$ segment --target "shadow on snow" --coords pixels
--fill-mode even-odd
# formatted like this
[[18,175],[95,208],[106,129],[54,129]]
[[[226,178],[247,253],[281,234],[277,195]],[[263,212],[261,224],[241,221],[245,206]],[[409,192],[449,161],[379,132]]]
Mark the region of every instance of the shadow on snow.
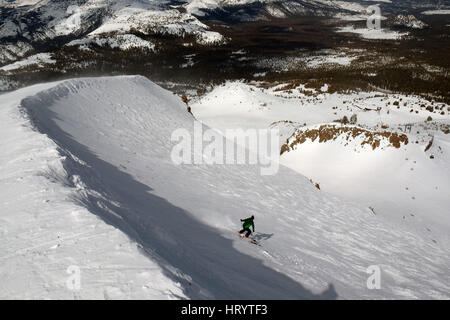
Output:
[[[94,150],[90,150],[61,129],[57,124],[58,114],[48,108],[52,102],[49,96],[39,95],[40,99],[30,98],[22,100],[22,105],[30,116],[39,107],[39,118],[33,121],[39,132],[46,134],[58,144],[61,153],[67,156],[64,165],[69,177],[78,175],[86,186],[86,194],[74,199],[108,223],[118,228],[143,247],[146,254],[159,263],[168,277],[182,284],[186,297],[194,299],[337,299],[337,294],[332,283],[323,293],[316,295],[305,288],[299,283],[285,275],[263,265],[262,261],[238,251],[233,247],[233,242],[223,237],[212,227],[205,225],[183,209],[154,194],[149,186],[136,181],[133,177],[95,155]],[[269,239],[273,234],[256,234],[261,239]],[[78,162],[72,155],[84,161],[87,165]]]

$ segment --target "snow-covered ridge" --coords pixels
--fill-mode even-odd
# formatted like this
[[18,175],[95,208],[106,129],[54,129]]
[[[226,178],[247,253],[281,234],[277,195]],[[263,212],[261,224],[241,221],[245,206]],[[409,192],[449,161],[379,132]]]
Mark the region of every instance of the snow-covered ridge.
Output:
[[[16,245],[14,252],[21,252],[0,269],[3,278],[23,280],[24,286],[18,287],[14,281],[1,282],[7,296],[50,297],[66,290],[63,276],[56,276],[45,267],[50,259],[59,271],[67,262],[78,265],[88,274],[76,296],[83,299],[107,292],[104,297],[144,297],[151,278],[158,278],[153,291],[156,297],[223,298],[409,298],[419,297],[448,298],[450,284],[438,280],[448,277],[448,254],[446,243],[436,243],[419,233],[412,233],[407,227],[390,223],[375,215],[365,206],[345,201],[318,190],[303,176],[283,167],[275,176],[260,176],[258,167],[253,165],[227,166],[187,165],[177,166],[170,160],[173,144],[170,137],[175,129],[183,128],[192,134],[195,121],[179,98],[142,77],[106,77],[68,80],[60,83],[36,86],[0,96],[2,119],[12,133],[2,143],[21,148],[7,148],[10,153],[0,159],[2,176],[9,178],[0,180],[1,194],[16,200],[2,202],[6,208],[0,217],[9,222],[1,224],[1,244]],[[53,217],[45,218],[50,207],[66,222],[88,221],[89,215],[81,217],[74,212],[93,213],[107,221],[141,245],[150,258],[148,268],[127,269],[128,264],[146,263],[133,251],[124,251],[120,241],[106,233],[108,247],[102,247],[100,239],[91,246],[76,233],[59,241],[50,237],[63,226],[51,224]],[[35,157],[22,157],[22,151],[40,139],[53,148],[50,154],[60,159],[59,169],[54,169],[45,159],[36,167]],[[240,218],[251,213],[256,215],[256,230],[263,247],[257,247],[235,237]],[[375,263],[383,269],[383,287],[379,290],[368,290],[366,268]],[[35,195],[33,209],[52,200],[42,211],[22,210],[13,203],[30,208],[29,197],[21,198],[25,184],[37,189],[29,191]],[[30,234],[12,227],[29,226],[13,222],[16,212],[22,212],[24,220],[37,227]],[[20,270],[36,270],[36,276],[26,282],[22,273],[15,273],[18,265]],[[43,239],[40,244],[49,243],[48,247],[29,248],[26,240]],[[37,167],[47,174],[37,176],[26,173],[28,169]],[[105,278],[98,278],[87,270],[103,270]],[[11,250],[1,246],[4,257],[11,259]],[[97,220],[97,231],[110,228]],[[28,115],[24,117],[19,114],[18,103]],[[129,272],[125,274],[106,270],[119,270],[119,266]],[[42,134],[31,131],[30,121]],[[33,148],[35,155],[46,154]],[[17,161],[9,161],[15,153]],[[29,136],[16,135],[21,131]],[[47,185],[50,190],[38,189]],[[101,234],[92,231],[93,237]]]
[[[184,6],[189,13],[198,16],[204,16],[211,11],[225,11],[231,8],[249,6],[256,4],[262,7],[262,11],[270,16],[280,18],[296,14],[309,14],[322,15],[326,13],[339,11],[353,14],[365,12],[367,6],[356,2],[341,1],[333,0],[291,0],[287,1],[273,0],[187,0],[187,2]],[[254,19],[260,19],[257,15]]]
[[[33,130],[33,123],[42,114],[37,110],[29,110],[31,117],[27,117],[20,106],[35,95],[62,86],[59,82],[33,86],[0,96],[0,128],[2,152],[0,156],[0,262],[0,276],[1,282],[0,299],[175,299],[184,297],[180,284],[170,279],[155,261],[143,255],[139,246],[122,232],[93,214],[83,203],[83,199],[94,191],[87,188],[76,168],[84,163],[63,149],[48,137]],[[70,275],[77,267],[80,272],[81,279],[79,291],[75,285],[69,286]]]
[[44,65],[52,64],[56,62],[56,60],[52,59],[52,55],[49,53],[40,53],[27,57],[27,58],[2,67],[0,67],[0,71],[9,71],[18,69],[33,65],[37,65],[39,67],[46,66]]
[[156,46],[151,42],[131,34],[119,34],[115,35],[103,37],[97,35],[89,36],[84,38],[71,41],[65,46],[79,46],[88,50],[90,46],[95,45],[102,47],[109,47],[113,49],[127,50],[134,49],[138,49],[153,52],[156,50]]
[[191,35],[195,36],[200,44],[217,44],[224,41],[223,37],[216,32],[208,31],[209,27],[201,22],[193,16],[189,14],[182,13],[177,10],[168,8],[161,5],[157,7],[153,4],[149,5],[146,1],[137,1],[138,3],[129,4],[124,6],[120,1],[112,6],[114,13],[105,19],[102,25],[90,34],[93,35],[115,32],[129,32],[132,30],[136,30],[144,34],[164,34],[180,36]]

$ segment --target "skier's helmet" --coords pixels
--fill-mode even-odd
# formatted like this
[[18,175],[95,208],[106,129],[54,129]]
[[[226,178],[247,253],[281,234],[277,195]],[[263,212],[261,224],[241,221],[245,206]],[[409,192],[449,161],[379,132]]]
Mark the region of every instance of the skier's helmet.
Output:
[[251,218],[254,219],[254,215],[252,215]]

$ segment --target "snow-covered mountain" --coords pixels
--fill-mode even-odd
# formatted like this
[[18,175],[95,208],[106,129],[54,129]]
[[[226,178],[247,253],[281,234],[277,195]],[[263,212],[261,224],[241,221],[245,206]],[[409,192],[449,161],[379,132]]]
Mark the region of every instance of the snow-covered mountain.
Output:
[[[0,6],[0,64],[4,64],[43,50],[50,50],[66,44],[88,47],[92,44],[105,48],[136,49],[141,48],[145,51],[158,49],[150,38],[168,37],[167,42],[174,38],[189,39],[200,45],[217,45],[225,43],[227,39],[219,33],[213,30],[205,23],[218,20],[224,23],[232,23],[246,21],[268,20],[274,18],[285,18],[299,15],[314,16],[327,16],[347,20],[357,20],[366,19],[371,13],[367,12],[367,6],[374,4],[379,4],[385,14],[403,14],[419,7],[425,9],[436,8],[433,2],[403,1],[379,1],[295,0],[282,1],[276,0],[192,0],[184,1],[160,0],[155,1],[139,0],[82,0],[75,2],[67,0],[58,1],[52,0],[40,1],[1,1]],[[410,21],[403,24],[409,26],[413,22]],[[417,21],[411,25],[416,28]],[[198,19],[204,19],[203,23]]]
[[226,20],[232,20],[241,21],[267,19],[269,17],[283,18],[291,15],[304,14],[310,14],[320,16],[337,11],[343,7],[331,2],[321,1],[307,1],[290,0],[286,1],[272,0],[191,0],[184,6],[189,13],[198,16],[204,16],[211,15],[215,17],[220,17]]
[[17,7],[5,13],[5,18],[0,24],[0,63],[17,59],[36,49],[43,46],[48,50],[65,44],[72,40],[82,41],[84,45],[94,42],[98,45],[118,46],[148,49],[149,45],[154,46],[140,37],[150,36],[189,37],[199,44],[204,45],[219,44],[226,41],[219,33],[211,31],[209,27],[190,14],[182,12],[172,7],[168,1],[122,0],[86,0],[75,3],[71,1],[64,1],[42,0],[29,7]]
[[[185,0],[186,4],[184,6],[188,12],[199,17],[208,16],[212,16],[215,18],[221,18],[227,21],[234,20],[234,21],[263,20],[271,17],[280,18],[298,15],[323,16],[335,15],[341,18],[352,19],[366,17],[373,13],[367,10],[369,6],[377,5],[387,14],[406,12],[422,8],[429,8],[436,7],[436,1],[402,0],[382,0],[378,1],[364,0],[264,0]],[[441,3],[441,7],[446,6]]]
[[[449,298],[448,266],[449,262],[448,242],[434,242],[424,234],[413,230],[409,224],[394,223],[381,215],[376,215],[364,204],[344,200],[316,188],[305,176],[281,165],[276,175],[261,177],[259,165],[176,165],[171,159],[174,145],[173,134],[178,128],[193,137],[200,125],[178,97],[140,76],[75,79],[33,86],[0,96],[0,112],[3,153],[0,157],[0,198],[2,205],[0,230],[1,298],[41,298],[64,297],[89,298],[159,297],[166,298],[254,298]],[[256,215],[256,236],[262,246],[256,246],[236,237],[240,218]],[[82,287],[74,293],[66,287],[67,269],[70,265],[80,267]],[[368,267],[374,265],[381,267],[382,284],[380,289],[368,290]],[[229,96],[239,99],[238,91]],[[188,156],[195,156],[194,148]]]

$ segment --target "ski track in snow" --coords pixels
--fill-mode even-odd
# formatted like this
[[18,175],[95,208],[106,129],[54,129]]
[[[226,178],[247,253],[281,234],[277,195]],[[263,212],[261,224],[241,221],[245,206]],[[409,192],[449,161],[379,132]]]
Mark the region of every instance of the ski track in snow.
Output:
[[[330,194],[316,190],[304,176],[284,167],[274,176],[259,176],[259,167],[247,165],[225,166],[189,165],[175,166],[171,161],[171,133],[178,128],[185,128],[192,133],[194,121],[179,98],[141,76],[78,79],[26,88],[0,97],[3,138],[8,151],[0,158],[2,206],[8,212],[2,214],[0,255],[8,264],[1,267],[2,293],[5,297],[61,297],[70,294],[62,283],[67,264],[79,264],[82,270],[90,270],[75,298],[91,298],[103,293],[103,298],[137,297],[142,298],[271,298],[449,298],[450,286],[448,279],[449,252],[446,244],[434,244],[404,227],[393,227],[360,204],[344,201]],[[255,213],[255,225],[262,247],[240,241],[234,234],[240,228],[239,219]],[[382,286],[380,290],[368,290],[366,268],[378,264],[382,270]],[[55,246],[58,230],[61,234],[61,250]],[[117,265],[134,266],[124,273]],[[134,270],[137,264],[150,271]],[[149,285],[153,286],[152,294],[145,293]],[[144,248],[138,252],[134,241]]]

